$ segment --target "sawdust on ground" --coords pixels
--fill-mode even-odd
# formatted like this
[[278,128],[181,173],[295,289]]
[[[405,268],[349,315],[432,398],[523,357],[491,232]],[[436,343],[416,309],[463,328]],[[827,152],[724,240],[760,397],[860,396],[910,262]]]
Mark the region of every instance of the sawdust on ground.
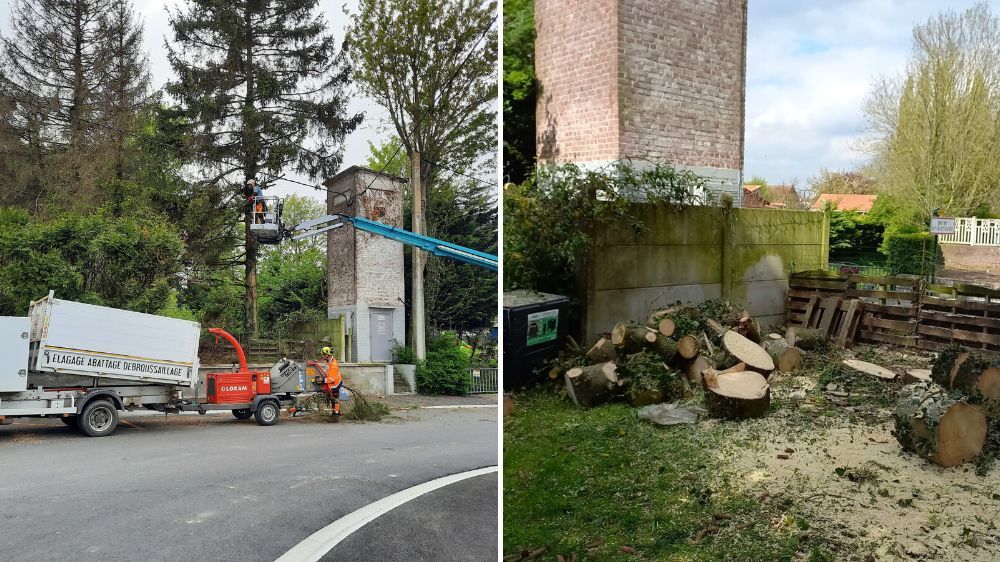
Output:
[[832,417],[824,427],[812,427],[805,431],[785,416],[774,416],[745,423],[738,429],[732,446],[720,449],[720,457],[728,466],[730,482],[740,482],[752,494],[791,498],[812,526],[845,547],[836,559],[864,560],[871,554],[878,560],[905,560],[918,559],[968,561],[1000,560],[1000,469],[993,468],[987,476],[978,477],[970,464],[945,469],[902,451],[892,434],[890,422],[867,425]]

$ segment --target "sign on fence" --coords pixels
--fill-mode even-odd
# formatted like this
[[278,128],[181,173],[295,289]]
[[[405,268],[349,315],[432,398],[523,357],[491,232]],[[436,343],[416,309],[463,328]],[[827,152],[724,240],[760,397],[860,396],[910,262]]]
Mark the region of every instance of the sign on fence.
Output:
[[956,220],[955,218],[933,217],[930,223],[930,234],[935,235],[951,235],[955,233]]

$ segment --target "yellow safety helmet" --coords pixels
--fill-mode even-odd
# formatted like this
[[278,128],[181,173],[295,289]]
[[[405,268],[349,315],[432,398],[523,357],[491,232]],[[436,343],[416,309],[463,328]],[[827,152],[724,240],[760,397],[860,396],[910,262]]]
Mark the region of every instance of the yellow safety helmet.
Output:
[[325,355],[332,355],[332,351],[330,347],[328,346],[326,346],[322,348],[322,354]]

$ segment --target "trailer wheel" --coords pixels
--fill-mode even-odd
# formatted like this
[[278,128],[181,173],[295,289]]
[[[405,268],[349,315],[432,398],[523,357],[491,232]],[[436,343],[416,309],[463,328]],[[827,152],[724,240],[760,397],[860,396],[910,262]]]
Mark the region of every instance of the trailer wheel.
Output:
[[265,400],[259,404],[254,415],[258,424],[264,426],[270,426],[277,423],[280,413],[279,403],[273,400]]
[[232,413],[234,417],[240,420],[246,420],[254,416],[250,409],[233,409]]
[[81,431],[87,435],[93,437],[99,437],[109,435],[115,431],[118,421],[118,412],[114,405],[109,400],[94,400],[87,404],[79,416],[77,416],[78,426]]

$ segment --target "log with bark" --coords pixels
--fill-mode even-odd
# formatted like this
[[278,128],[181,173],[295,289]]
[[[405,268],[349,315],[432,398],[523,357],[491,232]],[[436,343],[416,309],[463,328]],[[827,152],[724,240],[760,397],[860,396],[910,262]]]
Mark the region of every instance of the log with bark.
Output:
[[736,332],[726,328],[713,320],[708,320],[707,324],[721,336],[722,344],[728,354],[737,360],[746,363],[748,370],[755,371],[766,377],[775,369],[774,361],[764,348]]
[[790,372],[796,369],[800,364],[802,357],[802,353],[799,349],[788,344],[786,340],[776,334],[771,334],[778,338],[769,338],[764,342],[763,346],[774,362],[777,369],[782,372]]
[[793,326],[786,329],[785,338],[789,345],[799,348],[806,351],[811,351],[825,347],[826,343],[827,335],[824,331],[817,328],[806,328],[797,326]]
[[679,348],[679,343],[666,336],[656,332],[646,333],[645,339],[647,349],[655,353],[666,363],[672,363],[678,354]]
[[681,370],[685,375],[689,382],[700,385],[702,380],[702,372],[713,368],[712,363],[704,356],[698,356],[681,362]]
[[900,390],[895,415],[895,429],[893,433],[902,447],[942,466],[949,467],[970,461],[982,451],[987,433],[987,417],[981,410],[964,401],[952,399],[943,387],[932,382],[909,384]]
[[[620,322],[614,326],[611,335],[611,342],[618,349],[620,354],[626,355],[639,352],[648,345],[651,341],[655,341],[656,331],[650,328],[630,322]],[[652,340],[646,339],[651,336]]]
[[743,419],[761,417],[768,411],[770,403],[770,394],[769,385],[761,374],[753,371],[745,371],[722,373],[706,370],[704,374],[703,383],[705,390],[705,402],[706,408],[712,417],[727,419]]
[[724,315],[723,323],[733,330],[755,343],[761,343],[761,339],[759,327],[756,321],[744,310],[740,310],[735,316],[731,315]]
[[858,360],[849,359],[841,362],[852,371],[886,380],[892,380],[896,378],[896,373],[890,370],[875,364]]
[[620,394],[620,381],[615,363],[606,362],[595,365],[576,367],[567,370],[564,375],[568,395],[577,406],[584,407],[591,407],[607,403],[615,396]]
[[618,360],[618,353],[616,348],[612,343],[610,339],[602,336],[590,349],[586,354],[587,359],[595,363],[614,361]]
[[994,359],[975,351],[969,350],[954,344],[942,351],[932,366],[931,377],[935,382],[948,389],[957,389],[965,395],[970,403],[978,406],[989,416],[1000,416],[1000,360]]

